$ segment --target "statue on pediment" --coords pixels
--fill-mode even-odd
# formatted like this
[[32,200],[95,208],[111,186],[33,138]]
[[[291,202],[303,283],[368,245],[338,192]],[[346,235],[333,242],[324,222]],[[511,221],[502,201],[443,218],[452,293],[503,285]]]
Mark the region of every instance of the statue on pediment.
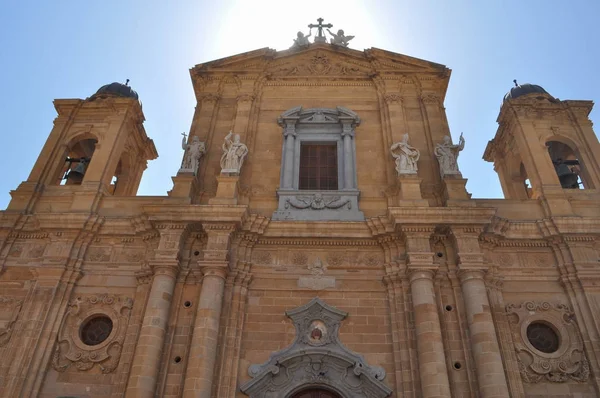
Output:
[[458,168],[457,159],[460,152],[464,149],[465,141],[461,132],[458,145],[452,144],[451,136],[445,136],[443,142],[436,144],[434,151],[435,156],[437,157],[442,178],[446,175],[460,175],[460,172]]
[[309,38],[312,34],[312,30],[310,30],[308,35],[306,37],[303,32],[299,31],[297,34],[297,38],[295,40],[294,38],[294,43],[291,48],[296,48],[305,47],[309,45],[310,43]]
[[198,136],[194,136],[191,141],[192,142],[186,143],[187,134],[182,133],[183,136],[182,141],[182,148],[185,152],[179,172],[191,172],[196,175],[198,168],[200,159],[206,153],[205,143],[200,141]]
[[408,144],[409,136],[407,133],[403,135],[402,141],[395,143],[391,146],[391,153],[395,160],[397,175],[406,174],[416,174],[418,169],[417,162],[419,160],[420,154],[419,150]]
[[343,30],[341,29],[338,30],[337,34],[334,33],[327,29],[328,33],[333,37],[330,41],[331,44],[340,46],[347,47],[350,40],[351,40],[355,37],[353,36],[346,36]]
[[[228,135],[225,138],[222,146],[223,152],[220,162],[221,168],[222,168],[221,173],[234,173],[239,174],[244,160],[248,153],[248,149],[246,145],[240,142],[240,138],[239,134],[234,134],[230,131]],[[231,139],[233,135],[233,140]]]

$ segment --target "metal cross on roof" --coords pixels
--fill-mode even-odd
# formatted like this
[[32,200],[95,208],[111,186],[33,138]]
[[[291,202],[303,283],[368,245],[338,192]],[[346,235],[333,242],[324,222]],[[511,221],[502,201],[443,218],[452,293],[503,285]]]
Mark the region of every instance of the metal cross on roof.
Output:
[[310,24],[307,26],[311,29],[314,28],[318,28],[318,33],[314,41],[315,43],[320,42],[327,42],[326,38],[323,33],[323,28],[331,28],[334,26],[331,24],[323,24],[323,18],[317,18],[318,24]]

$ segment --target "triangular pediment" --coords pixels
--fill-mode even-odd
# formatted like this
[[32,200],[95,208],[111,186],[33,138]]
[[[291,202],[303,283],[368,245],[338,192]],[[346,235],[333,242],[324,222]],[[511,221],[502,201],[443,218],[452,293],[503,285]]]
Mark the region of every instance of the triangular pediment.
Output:
[[271,76],[281,77],[316,76],[334,76],[338,77],[351,76],[371,76],[377,73],[420,73],[449,74],[449,70],[443,65],[396,53],[375,48],[360,51],[324,43],[316,43],[306,47],[279,51],[265,48],[197,65],[192,70],[192,74],[197,73],[223,72],[228,73],[264,73]]

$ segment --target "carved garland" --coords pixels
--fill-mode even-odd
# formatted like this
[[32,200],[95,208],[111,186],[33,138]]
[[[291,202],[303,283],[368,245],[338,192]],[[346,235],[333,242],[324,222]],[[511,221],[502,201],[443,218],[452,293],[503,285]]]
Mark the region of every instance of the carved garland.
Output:
[[[517,354],[519,369],[524,381],[528,383],[538,383],[544,379],[553,382],[561,383],[571,380],[579,382],[587,382],[590,372],[589,363],[585,355],[583,345],[573,313],[567,305],[542,302],[527,301],[519,305],[511,304],[507,305],[506,309],[511,327],[515,349]],[[559,337],[559,345],[557,351],[549,353],[541,352],[532,345],[527,336],[528,327],[534,323],[542,323],[551,327]]]
[[[91,369],[97,364],[103,374],[114,372],[118,364],[133,303],[132,298],[109,295],[94,295],[85,297],[78,297],[70,302],[60,330],[52,361],[53,368],[60,372],[65,372],[73,363],[79,371],[86,371]],[[80,330],[85,322],[96,316],[106,316],[111,319],[113,326],[108,338],[100,343],[92,346],[85,344],[80,337]]]

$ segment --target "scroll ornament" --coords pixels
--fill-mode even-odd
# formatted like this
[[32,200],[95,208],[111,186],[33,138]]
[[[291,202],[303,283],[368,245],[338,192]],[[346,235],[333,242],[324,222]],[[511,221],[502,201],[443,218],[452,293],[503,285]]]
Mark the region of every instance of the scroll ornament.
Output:
[[[97,365],[104,374],[113,372],[117,367],[124,342],[129,319],[133,303],[131,298],[104,294],[106,295],[95,295],[84,297],[78,297],[70,302],[62,323],[52,360],[52,367],[59,372],[64,372],[73,365],[80,371],[87,371]],[[106,340],[96,345],[91,346],[84,343],[79,336],[81,325],[90,318],[99,315],[111,317],[113,328]]]

